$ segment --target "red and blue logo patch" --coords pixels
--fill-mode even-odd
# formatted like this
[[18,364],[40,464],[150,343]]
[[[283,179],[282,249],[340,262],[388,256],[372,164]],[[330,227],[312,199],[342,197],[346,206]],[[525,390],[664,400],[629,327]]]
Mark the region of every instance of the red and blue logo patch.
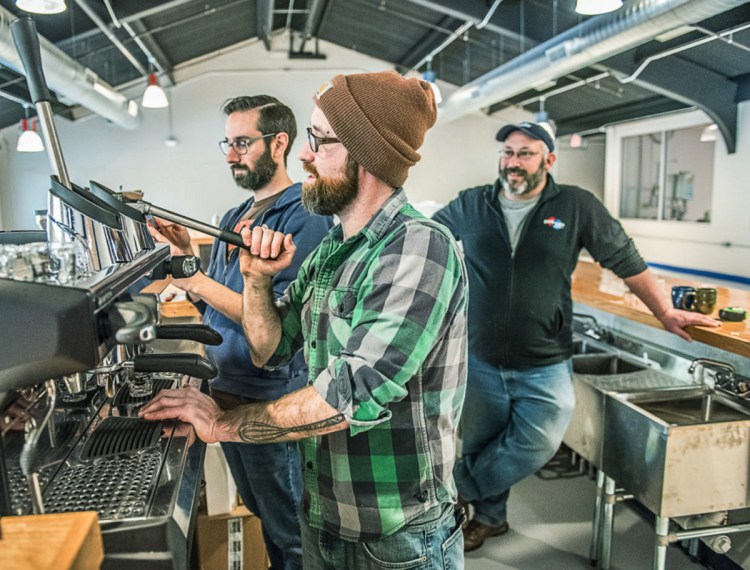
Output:
[[544,225],[548,226],[555,230],[561,230],[565,227],[565,223],[561,220],[552,216],[548,217],[543,220]]

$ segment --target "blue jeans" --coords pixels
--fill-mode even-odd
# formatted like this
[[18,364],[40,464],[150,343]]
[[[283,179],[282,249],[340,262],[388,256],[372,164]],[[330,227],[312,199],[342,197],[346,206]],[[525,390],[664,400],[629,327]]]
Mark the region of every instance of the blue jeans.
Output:
[[265,544],[273,570],[297,570],[302,568],[302,550],[300,534],[299,513],[302,485],[301,459],[296,441],[262,445],[239,443],[221,443],[222,448],[241,497],[247,508],[261,519]]
[[510,488],[545,465],[558,449],[572,414],[575,402],[570,359],[554,365],[518,370],[494,366],[470,355],[466,396],[461,420],[462,456],[455,465],[454,474],[459,495],[475,507],[474,519],[485,525],[498,526],[507,520],[507,501]]
[[339,570],[343,569],[370,570],[384,569],[395,570],[417,569],[422,570],[460,570],[464,567],[462,523],[465,519],[457,512],[453,504],[444,504],[429,511],[390,536],[369,542],[362,541],[354,542],[345,540],[326,531],[310,527],[303,513],[301,520],[304,563],[305,570]]

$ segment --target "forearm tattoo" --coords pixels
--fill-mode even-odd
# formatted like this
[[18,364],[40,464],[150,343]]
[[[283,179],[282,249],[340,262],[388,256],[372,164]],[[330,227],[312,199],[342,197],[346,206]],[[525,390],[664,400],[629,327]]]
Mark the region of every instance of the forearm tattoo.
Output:
[[[238,434],[243,442],[250,443],[262,444],[314,436],[315,435],[322,435],[328,432],[330,427],[334,427],[342,423],[345,419],[343,414],[338,414],[332,417],[305,425],[289,427],[280,427],[264,422],[245,419],[241,422],[238,428]],[[292,434],[299,434],[301,437],[288,437]]]

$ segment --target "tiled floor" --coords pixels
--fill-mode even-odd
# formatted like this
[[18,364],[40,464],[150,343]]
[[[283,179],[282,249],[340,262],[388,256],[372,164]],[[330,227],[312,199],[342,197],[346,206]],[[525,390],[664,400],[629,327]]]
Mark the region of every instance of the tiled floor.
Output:
[[[505,535],[487,540],[480,549],[466,554],[465,570],[590,570],[589,549],[596,483],[587,476],[550,479],[542,479],[536,475],[528,478],[513,489],[509,503],[509,515],[510,531]],[[651,525],[625,505],[616,505],[611,570],[650,570],[652,566],[654,535]],[[668,549],[667,570],[701,570],[702,566],[692,562],[681,549],[673,546]],[[543,470],[544,475],[551,475]]]

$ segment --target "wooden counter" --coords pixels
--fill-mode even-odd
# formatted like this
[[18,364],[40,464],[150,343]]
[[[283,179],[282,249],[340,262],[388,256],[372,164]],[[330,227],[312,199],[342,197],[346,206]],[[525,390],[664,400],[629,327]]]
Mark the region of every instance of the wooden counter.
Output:
[[18,570],[92,570],[100,568],[104,557],[101,534],[96,511],[25,516],[8,516],[0,519],[0,526],[2,533],[0,540],[0,568]]
[[[573,275],[572,296],[576,302],[644,324],[663,329],[661,324],[635,295],[629,291],[625,283],[611,272],[592,262],[580,260]],[[705,327],[690,327],[688,331],[694,340],[724,350],[750,358],[750,319],[742,322],[733,322],[721,321],[721,326],[717,328]],[[741,307],[750,311],[750,292],[724,287],[717,287],[718,299],[713,312],[710,316],[718,320],[719,309],[730,306]],[[660,275],[655,272],[656,279],[662,287],[665,295],[671,299],[671,288],[675,285],[687,285],[697,287],[715,287],[709,282],[686,278],[677,278]]]
[[160,295],[161,302],[161,315],[163,319],[178,318],[200,318],[201,314],[191,302],[185,299],[170,299],[168,295],[164,295],[165,291],[171,283],[171,276],[164,279],[156,281],[151,283],[140,292]]

